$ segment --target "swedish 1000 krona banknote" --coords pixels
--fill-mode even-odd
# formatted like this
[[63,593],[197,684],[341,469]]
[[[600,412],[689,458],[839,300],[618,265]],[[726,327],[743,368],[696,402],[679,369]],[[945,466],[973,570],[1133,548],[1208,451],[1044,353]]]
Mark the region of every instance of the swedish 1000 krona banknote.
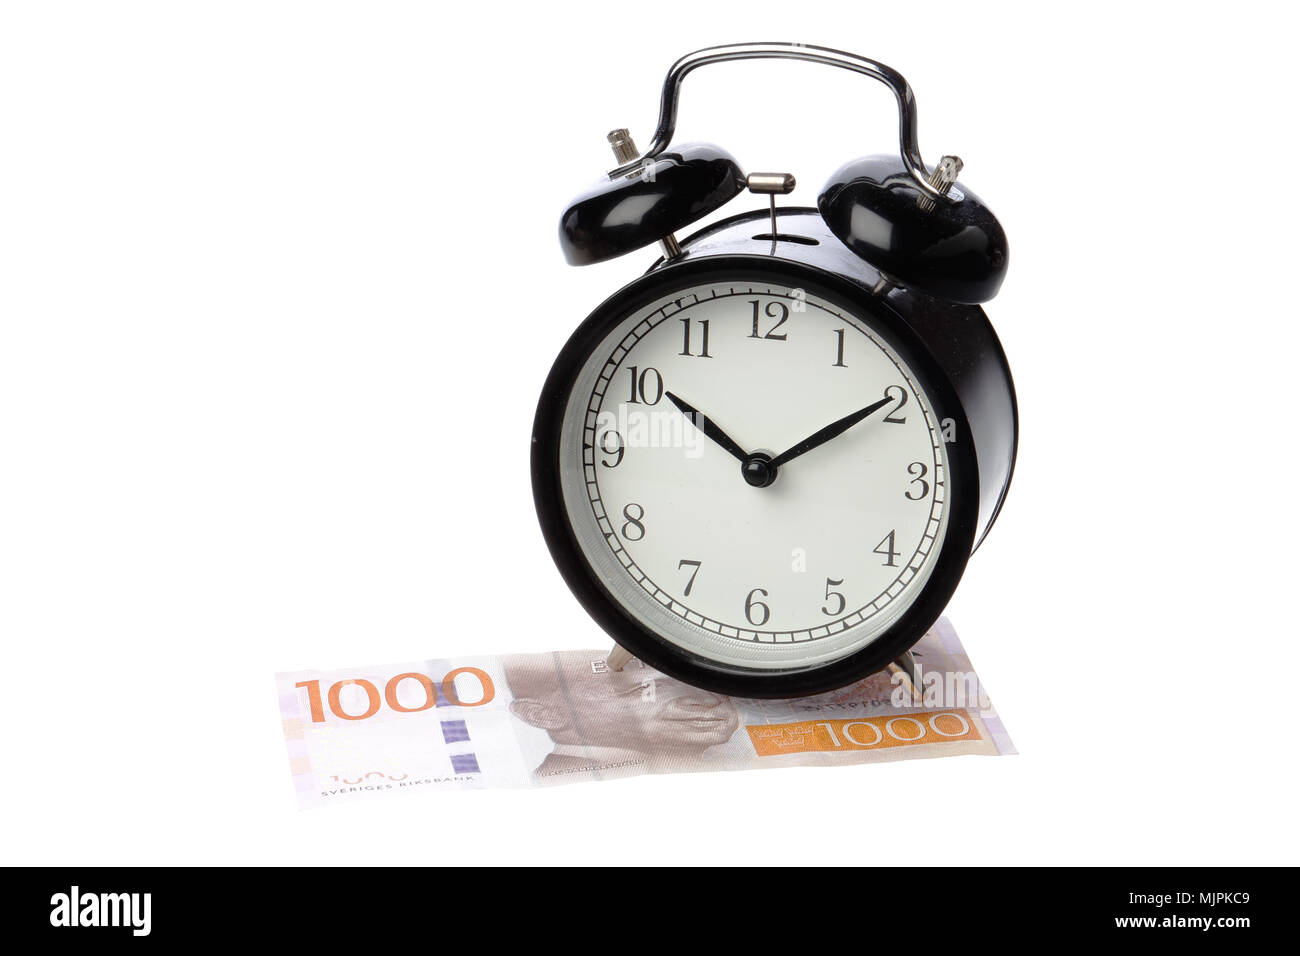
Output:
[[304,671],[276,675],[292,779],[302,807],[366,800],[399,793],[474,788],[543,786],[657,773],[838,765],[911,758],[1015,753],[1011,743],[952,628],[943,619],[914,647],[921,687],[901,672],[884,672],[824,695],[779,701],[724,697],[670,679],[634,660],[619,672],[607,667],[604,652],[593,650],[497,656],[472,656],[328,672]]

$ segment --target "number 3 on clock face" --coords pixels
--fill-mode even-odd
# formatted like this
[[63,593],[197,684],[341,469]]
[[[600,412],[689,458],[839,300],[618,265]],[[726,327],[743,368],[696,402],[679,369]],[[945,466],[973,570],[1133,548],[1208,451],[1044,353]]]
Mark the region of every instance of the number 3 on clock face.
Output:
[[563,406],[557,451],[560,491],[577,558],[640,640],[660,641],[717,673],[781,675],[833,665],[860,655],[915,607],[934,578],[951,526],[950,442],[953,423],[941,417],[920,369],[907,359],[876,315],[810,289],[727,275],[687,285],[589,327],[570,374],[572,385]]

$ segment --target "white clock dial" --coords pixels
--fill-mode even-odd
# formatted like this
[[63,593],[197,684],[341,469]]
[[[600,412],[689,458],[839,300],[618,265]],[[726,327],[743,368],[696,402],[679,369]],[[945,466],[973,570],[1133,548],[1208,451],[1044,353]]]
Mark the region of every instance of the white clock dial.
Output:
[[939,556],[947,525],[945,431],[913,371],[873,328],[872,321],[802,290],[743,281],[692,286],[626,317],[590,355],[568,400],[561,437],[560,472],[566,510],[584,554],[616,601],[651,630],[687,650],[716,661],[754,668],[787,668],[845,657],[878,637],[919,595]]

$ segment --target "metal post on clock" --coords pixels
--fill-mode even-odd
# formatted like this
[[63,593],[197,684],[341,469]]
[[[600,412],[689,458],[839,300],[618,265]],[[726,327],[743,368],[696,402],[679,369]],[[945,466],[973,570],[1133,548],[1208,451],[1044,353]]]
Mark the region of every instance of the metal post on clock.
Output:
[[[619,164],[626,164],[638,158],[640,154],[627,128],[618,128],[607,133],[607,140]],[[666,260],[670,260],[682,255],[681,246],[673,233],[670,232],[660,239],[660,246]],[[629,178],[635,178],[642,173],[635,170],[627,174]]]
[[793,191],[796,185],[796,179],[791,173],[776,172],[772,173],[752,173],[746,177],[746,187],[750,193],[769,196],[770,238],[775,242],[779,238],[777,218],[776,195],[787,195]]

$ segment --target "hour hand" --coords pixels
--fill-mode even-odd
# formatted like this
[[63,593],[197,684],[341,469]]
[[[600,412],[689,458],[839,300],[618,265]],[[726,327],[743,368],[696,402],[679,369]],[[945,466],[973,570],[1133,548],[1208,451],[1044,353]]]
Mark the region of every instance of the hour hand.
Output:
[[666,397],[686,416],[689,421],[705,435],[737,459],[743,462],[748,458],[747,453],[714,422],[695,408],[674,394],[670,391],[665,393]]
[[782,465],[838,436],[894,400],[887,396],[885,398],[840,419],[821,429],[779,455],[771,463],[773,467]]

